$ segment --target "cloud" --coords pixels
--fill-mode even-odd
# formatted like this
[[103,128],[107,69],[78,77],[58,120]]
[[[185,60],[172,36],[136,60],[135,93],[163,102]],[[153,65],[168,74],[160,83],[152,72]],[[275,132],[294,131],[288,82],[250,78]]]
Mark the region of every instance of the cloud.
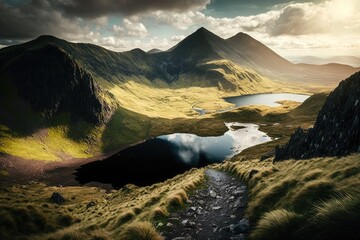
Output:
[[285,5],[278,6],[270,11],[261,14],[250,16],[240,16],[233,18],[219,18],[207,17],[206,22],[211,29],[223,36],[228,37],[241,31],[250,32],[265,33],[271,36],[298,36],[316,34],[328,34],[352,32],[356,31],[360,33],[360,15],[356,13],[360,12],[360,2],[352,0],[332,0],[319,3],[292,3]]
[[140,22],[133,22],[126,18],[123,21],[123,26],[115,25],[113,25],[113,30],[116,35],[120,37],[125,37],[123,36],[130,37],[144,37],[148,35],[148,31],[144,24]]
[[179,35],[175,36],[173,36],[169,39],[173,42],[178,42],[184,39],[186,37],[183,35]]
[[83,30],[78,24],[63,17],[59,11],[55,10],[47,0],[31,0],[18,5],[9,5],[0,0],[0,38],[5,38],[9,39],[13,38],[18,39],[23,39],[36,37],[42,34],[64,35],[67,34],[77,34]]
[[176,12],[162,11],[155,11],[148,15],[152,18],[158,23],[172,26],[178,28],[176,29],[185,30],[187,29],[193,25],[198,25],[205,24],[206,16],[202,13],[198,11],[189,11],[180,13]]
[[52,4],[58,8],[62,9],[67,15],[72,16],[86,18],[94,18],[110,14],[120,14],[126,16],[138,14],[146,13],[159,10],[164,11],[168,11],[183,12],[185,11],[202,9],[208,4],[210,3],[210,0],[140,0],[69,0],[64,1],[58,0],[51,0]]
[[296,36],[317,33],[325,33],[330,27],[330,23],[328,20],[328,12],[324,9],[322,5],[317,6],[310,3],[304,4],[292,4],[280,10],[279,14],[276,18],[272,18],[268,19],[264,26],[266,27],[266,32],[273,36],[286,35],[291,35]]

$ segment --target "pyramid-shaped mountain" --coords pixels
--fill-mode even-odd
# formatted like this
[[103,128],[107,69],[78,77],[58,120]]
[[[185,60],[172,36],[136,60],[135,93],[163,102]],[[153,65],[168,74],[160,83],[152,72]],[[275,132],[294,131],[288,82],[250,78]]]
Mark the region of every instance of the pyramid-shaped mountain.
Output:
[[[5,85],[13,85],[17,92],[2,101],[14,101],[17,96],[30,103],[35,110],[43,111],[50,116],[58,112],[80,112],[82,116],[95,122],[101,122],[106,121],[110,107],[105,105],[115,97],[107,95],[112,87],[120,86],[128,82],[135,82],[156,88],[165,84],[171,87],[178,87],[185,88],[193,86],[202,87],[217,87],[220,91],[231,92],[235,94],[264,92],[268,87],[280,87],[279,80],[286,84],[291,83],[305,88],[311,85],[312,90],[320,86],[332,87],[341,80],[359,69],[344,65],[335,64],[321,66],[305,64],[292,64],[258,41],[242,32],[228,39],[224,39],[204,28],[200,28],[167,51],[152,53],[147,53],[140,49],[136,49],[125,52],[114,52],[93,44],[73,43],[51,36],[43,36],[23,44],[0,49],[0,87],[6,89]],[[86,102],[94,103],[89,107],[83,107]],[[81,99],[76,98],[81,95]]]

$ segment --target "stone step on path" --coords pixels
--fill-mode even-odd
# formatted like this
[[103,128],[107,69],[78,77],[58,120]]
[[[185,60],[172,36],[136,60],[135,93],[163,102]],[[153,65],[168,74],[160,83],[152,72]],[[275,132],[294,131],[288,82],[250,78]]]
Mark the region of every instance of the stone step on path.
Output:
[[173,213],[168,217],[167,222],[162,229],[163,236],[168,240],[203,240],[228,239],[241,240],[246,239],[249,228],[249,221],[244,217],[244,213],[247,203],[247,187],[241,182],[224,172],[216,170],[209,169],[205,171],[207,179],[204,187],[195,191],[190,197],[186,208]]

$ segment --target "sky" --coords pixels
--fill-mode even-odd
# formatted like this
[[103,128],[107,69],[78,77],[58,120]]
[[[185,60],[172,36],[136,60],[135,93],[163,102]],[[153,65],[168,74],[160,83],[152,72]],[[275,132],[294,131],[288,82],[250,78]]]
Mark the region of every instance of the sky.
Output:
[[84,42],[96,44],[115,51],[125,51],[135,48],[140,48],[146,51],[155,48],[165,50],[170,48],[200,27],[204,27],[223,38],[228,38],[240,32],[244,32],[265,44],[284,57],[309,55],[321,57],[344,55],[360,56],[360,0],[300,0],[296,1],[282,0],[116,0],[0,0],[0,47],[16,44],[33,39],[41,35],[53,35],[74,42]]

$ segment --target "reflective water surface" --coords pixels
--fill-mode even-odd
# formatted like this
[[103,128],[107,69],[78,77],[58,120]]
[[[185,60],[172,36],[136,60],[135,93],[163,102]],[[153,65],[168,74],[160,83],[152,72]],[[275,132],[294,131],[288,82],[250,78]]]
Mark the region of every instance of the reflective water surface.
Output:
[[254,124],[234,123],[225,123],[229,129],[224,135],[215,137],[202,137],[192,134],[176,133],[157,137],[146,141],[142,143],[128,148],[108,158],[83,165],[75,172],[76,179],[82,184],[93,182],[109,183],[118,188],[126,184],[131,183],[140,186],[148,185],[165,180],[194,167],[201,167],[213,163],[222,161],[236,154],[249,147],[272,140],[265,133],[258,130],[258,126]]
[[224,98],[225,101],[232,103],[236,105],[236,107],[244,106],[257,105],[264,105],[273,107],[280,106],[280,104],[276,102],[283,100],[289,100],[293,101],[302,102],[311,96],[299,94],[281,93],[271,93],[269,94],[256,94],[246,95],[231,97]]

